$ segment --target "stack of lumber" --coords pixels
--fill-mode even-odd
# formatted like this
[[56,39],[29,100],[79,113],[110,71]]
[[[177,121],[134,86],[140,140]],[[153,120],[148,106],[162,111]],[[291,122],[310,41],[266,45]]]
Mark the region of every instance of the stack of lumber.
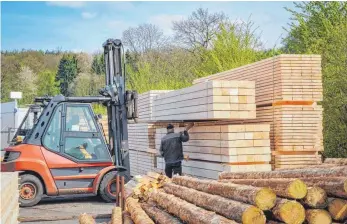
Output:
[[129,149],[134,150],[143,151],[147,152],[149,150],[147,149],[151,149],[155,148],[155,143],[154,136],[155,138],[156,125],[152,124],[144,123],[134,123],[132,124],[128,124],[128,139]]
[[138,175],[142,175],[147,173],[147,171],[154,171],[155,169],[156,163],[156,159],[155,154],[147,152],[140,151],[134,150],[129,150],[130,166],[130,174],[133,176]]
[[[267,122],[271,124],[271,130],[270,134],[271,144],[271,149],[275,151],[274,155],[284,155],[280,157],[274,157],[274,168],[286,168],[312,165],[320,162],[320,158],[313,156],[318,154],[319,151],[323,151],[322,136],[322,106],[316,104],[316,102],[322,101],[322,88],[321,57],[318,55],[280,55],[271,58],[206,77],[194,80],[194,84],[202,83],[212,80],[242,80],[255,81],[256,85],[255,92],[255,100],[257,107],[257,118],[253,120],[246,120],[242,122]],[[293,155],[307,155],[312,156],[308,162],[307,157],[303,159],[300,157],[290,157]]]
[[[218,176],[218,172],[225,171],[237,172],[244,171],[268,171],[272,169],[270,163],[271,159],[271,155],[269,134],[270,128],[269,124],[255,124],[233,125],[220,125],[207,123],[202,126],[198,124],[188,131],[190,138],[188,142],[183,142],[184,155],[189,159],[183,162],[183,172],[190,175],[207,178],[214,179]],[[156,128],[155,140],[156,148],[159,151],[161,139],[168,131],[164,128]],[[161,158],[157,158],[157,167],[163,170],[163,162]],[[175,132],[183,131],[183,128],[176,128]]]
[[153,105],[154,99],[157,95],[165,93],[170,92],[170,90],[152,90],[138,95],[138,110],[139,118],[137,118],[141,121],[150,121],[154,119],[153,114]]
[[255,102],[255,83],[251,81],[209,81],[194,85],[190,87],[161,94],[155,97],[154,100],[153,112],[154,120],[161,121],[184,120],[207,120],[230,119],[251,119],[256,117],[255,111],[256,109]]
[[11,224],[18,223],[17,218],[18,220],[19,210],[19,205],[18,201],[19,197],[18,184],[19,183],[18,179],[18,173],[16,172],[0,172],[1,180],[1,190],[0,188],[1,198],[0,208],[1,212],[1,223]]

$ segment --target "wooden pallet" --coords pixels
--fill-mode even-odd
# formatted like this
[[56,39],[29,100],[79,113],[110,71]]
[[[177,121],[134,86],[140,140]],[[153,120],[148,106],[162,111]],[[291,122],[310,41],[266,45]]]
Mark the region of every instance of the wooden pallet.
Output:
[[254,100],[255,90],[254,82],[246,81],[229,81],[227,82],[211,81],[198,84],[191,87],[173,91],[156,96],[154,100],[153,114],[154,120],[160,121],[171,120],[202,120],[235,119],[248,119],[255,118],[255,104]]

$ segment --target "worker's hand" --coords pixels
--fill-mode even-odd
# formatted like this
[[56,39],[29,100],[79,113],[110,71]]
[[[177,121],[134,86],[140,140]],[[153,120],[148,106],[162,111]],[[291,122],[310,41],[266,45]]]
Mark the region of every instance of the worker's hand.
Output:
[[184,155],[184,160],[187,161],[189,160],[189,155]]
[[191,123],[187,125],[185,129],[187,131],[189,131],[194,125],[194,123]]

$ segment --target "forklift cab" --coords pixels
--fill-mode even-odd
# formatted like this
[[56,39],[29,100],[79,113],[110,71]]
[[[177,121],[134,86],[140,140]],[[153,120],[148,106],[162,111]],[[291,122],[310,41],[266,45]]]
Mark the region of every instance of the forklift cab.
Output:
[[[44,109],[32,128],[25,132],[25,137],[21,143],[12,145],[5,149],[5,155],[1,165],[2,172],[20,172],[19,201],[22,207],[36,205],[41,199],[44,194],[50,196],[73,194],[84,194],[88,193],[101,196],[106,202],[114,202],[117,197],[116,175],[123,176],[126,183],[130,178],[130,172],[127,121],[138,117],[137,108],[137,95],[136,91],[125,90],[125,75],[122,71],[121,54],[122,45],[120,40],[108,39],[103,46],[104,50],[106,69],[106,87],[100,90],[100,96],[70,97],[59,95],[52,97],[35,97],[35,103],[42,103]],[[91,103],[101,103],[107,108],[108,124],[108,136],[104,136],[103,130],[92,110]]]

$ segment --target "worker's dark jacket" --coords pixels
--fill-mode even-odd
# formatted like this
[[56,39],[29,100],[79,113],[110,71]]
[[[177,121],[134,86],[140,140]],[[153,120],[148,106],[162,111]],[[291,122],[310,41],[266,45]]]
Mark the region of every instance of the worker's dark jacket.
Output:
[[175,133],[169,133],[164,136],[161,140],[160,153],[164,158],[166,164],[175,163],[183,160],[184,159],[183,152],[182,142],[187,142],[189,139],[189,135],[187,131],[183,131],[185,132]]

